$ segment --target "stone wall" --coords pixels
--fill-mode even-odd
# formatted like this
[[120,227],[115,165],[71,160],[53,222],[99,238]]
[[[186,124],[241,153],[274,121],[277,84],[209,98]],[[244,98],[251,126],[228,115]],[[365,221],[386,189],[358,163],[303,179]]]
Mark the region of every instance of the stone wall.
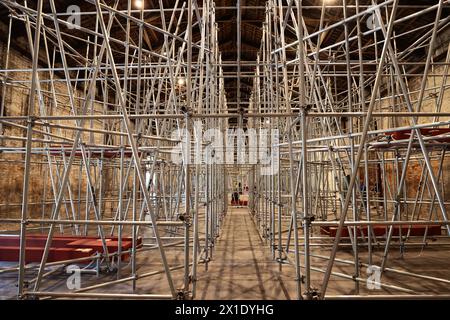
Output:
[[[0,218],[15,218],[20,217],[24,171],[25,153],[2,152],[0,156],[0,171],[1,175],[0,184]],[[50,217],[52,206],[51,202],[54,200],[47,155],[43,154],[33,154],[30,179],[30,189],[28,195],[31,216],[35,218],[44,216]],[[27,115],[30,90],[31,72],[9,72],[5,95],[5,116]],[[49,115],[70,115],[70,105],[65,81],[54,81],[53,85],[50,81],[41,83],[41,89],[45,111]],[[80,178],[81,157],[77,157],[71,173],[70,182],[72,194],[74,198],[86,199],[86,174],[82,173]],[[4,140],[0,142],[3,147],[14,148],[25,146],[26,130],[9,125],[4,125],[4,136],[22,138],[22,140]],[[9,64],[8,69],[31,69],[31,59],[11,49],[9,56]],[[82,138],[84,143],[105,144],[105,134],[83,132]],[[56,128],[52,128],[51,133],[62,137],[73,138],[76,131]],[[103,173],[104,190],[112,190],[111,169],[106,168]],[[5,43],[0,43],[0,68],[5,68],[6,48]],[[92,127],[96,129],[103,129],[102,124],[97,121],[86,121],[83,127]],[[52,123],[63,125],[76,126],[75,120],[65,120]],[[103,105],[95,102],[93,113],[103,113]],[[62,175],[62,156],[50,157],[59,163],[59,175]],[[41,114],[37,98],[33,108],[33,113],[37,115]],[[39,72],[40,80],[48,80],[50,76],[48,72]],[[48,145],[41,142],[34,142],[32,148],[42,148]],[[54,164],[52,173],[56,185],[58,183],[56,167]],[[85,208],[83,203],[79,203],[77,209],[84,215]],[[42,134],[36,133],[32,138],[39,139],[48,139]],[[66,212],[71,214],[69,204],[67,212],[65,207],[61,211],[62,217],[66,217]],[[82,99],[76,99],[76,105],[79,111],[83,103]],[[83,96],[82,90],[76,90],[74,95],[78,98]],[[14,122],[22,126],[27,126],[26,122]],[[0,229],[7,229],[11,226],[1,225]],[[44,130],[43,126],[35,126],[39,130]],[[56,96],[56,104],[52,93],[53,89]],[[17,83],[18,80],[27,81],[27,83]],[[50,203],[43,206],[44,199]],[[62,80],[56,74],[55,80]],[[52,140],[62,140],[53,136]],[[90,171],[94,175],[94,166]],[[0,95],[4,88],[0,87]]]
[[[406,194],[409,200],[413,201],[416,198],[421,178],[423,161],[411,161],[408,166],[406,178]],[[440,89],[442,83],[443,77],[428,76],[426,88],[437,88],[425,92],[424,99],[420,111],[425,112],[435,112]],[[450,193],[446,190],[450,184],[450,158],[448,153],[444,160],[442,169],[443,173],[441,178],[440,187],[443,191],[443,196],[446,201],[450,201]],[[417,110],[417,102],[422,81],[421,77],[410,78],[408,85],[410,91],[412,92],[411,97],[414,109]],[[384,129],[394,126],[409,126],[413,124],[410,117],[398,117],[393,124],[391,119],[384,118],[381,122]],[[397,171],[401,172],[402,168],[401,164],[397,167],[392,161],[386,167],[387,179],[390,185],[396,187],[396,182]],[[435,176],[437,177],[440,159],[439,158],[442,153],[442,149],[435,149],[430,151],[431,160]],[[382,101],[381,105],[385,111],[407,111],[406,105],[402,106],[394,105],[392,99]],[[450,112],[450,89],[445,90],[442,102],[441,112]],[[430,206],[424,203],[417,212],[421,218],[428,218]],[[441,65],[429,70],[432,75],[440,75],[444,73],[445,67]],[[420,117],[417,122],[418,124],[433,123],[435,118],[431,117]],[[443,218],[436,199],[434,209],[434,217]],[[402,211],[405,215],[410,214],[413,210],[414,204],[407,204]],[[419,147],[413,152],[412,157],[422,158],[422,154]],[[424,199],[430,200],[431,198],[426,186],[424,194]],[[450,117],[440,117],[437,121],[449,121]],[[387,158],[394,158],[395,153],[386,153]],[[430,190],[433,194],[432,186],[429,177],[428,182]],[[395,104],[401,103],[404,99],[396,99]],[[446,85],[450,85],[450,80],[447,76]],[[446,125],[439,128],[447,128],[450,126]],[[447,210],[450,210],[450,206],[447,206]],[[395,189],[390,192],[396,193]],[[392,204],[388,207],[392,208]]]

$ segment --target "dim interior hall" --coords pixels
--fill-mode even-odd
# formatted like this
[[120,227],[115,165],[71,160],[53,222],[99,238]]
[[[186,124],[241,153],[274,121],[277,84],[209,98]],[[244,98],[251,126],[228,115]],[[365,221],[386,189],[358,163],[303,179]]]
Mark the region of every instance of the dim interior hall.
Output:
[[260,300],[437,299],[450,298],[450,152],[450,2],[446,0],[121,0],[67,1],[63,0],[1,0],[0,9],[0,299],[105,299]]

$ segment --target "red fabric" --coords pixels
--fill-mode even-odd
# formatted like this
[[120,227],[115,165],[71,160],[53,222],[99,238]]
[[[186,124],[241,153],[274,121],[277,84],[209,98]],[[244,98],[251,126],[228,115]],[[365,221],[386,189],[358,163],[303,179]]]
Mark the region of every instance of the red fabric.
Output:
[[[427,136],[435,136],[450,133],[450,128],[421,128],[420,131],[422,135]],[[390,135],[394,140],[402,140],[407,139],[409,138],[411,134],[411,130],[409,129],[405,129],[407,130],[402,130],[394,132],[386,133],[386,135]]]
[[[410,236],[423,236],[427,227],[426,225],[414,225],[410,226],[406,225],[398,225],[394,226],[393,233],[394,236],[400,236],[400,227],[402,236],[406,235],[410,227]],[[320,228],[320,233],[324,235],[328,235],[331,237],[335,237],[337,233],[337,227],[324,226]],[[377,225],[372,227],[373,233],[377,236],[383,236],[387,234],[389,226]],[[437,225],[428,225],[427,235],[432,236],[441,235],[441,226]],[[368,233],[368,226],[358,226],[357,229],[358,236],[360,236],[362,232],[366,237]],[[344,227],[342,231],[341,237],[349,237],[348,227]]]
[[[88,257],[93,255],[97,252],[103,252],[102,240],[95,236],[78,236],[54,235],[48,257],[48,262],[52,262],[80,258]],[[26,258],[26,263],[35,262],[40,262],[41,260],[47,238],[47,234],[32,234],[27,236],[25,256]],[[20,248],[20,236],[12,235],[0,236],[0,261],[11,261],[15,262],[19,260]],[[109,254],[118,251],[118,237],[110,237],[105,239]],[[126,251],[132,247],[132,238],[123,236],[121,245],[122,251]],[[142,238],[137,238],[136,241],[138,247],[142,246]],[[129,254],[124,254],[122,259],[126,260],[129,258]]]

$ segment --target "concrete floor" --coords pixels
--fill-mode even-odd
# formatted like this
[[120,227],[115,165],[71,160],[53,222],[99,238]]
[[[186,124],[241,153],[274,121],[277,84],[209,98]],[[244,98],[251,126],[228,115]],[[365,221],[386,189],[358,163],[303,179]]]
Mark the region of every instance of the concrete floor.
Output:
[[[296,299],[295,271],[292,265],[282,265],[281,271],[278,263],[272,260],[270,249],[259,236],[256,226],[247,208],[230,208],[224,220],[220,235],[214,247],[212,259],[208,264],[208,271],[205,264],[199,264],[197,288],[195,299]],[[422,294],[450,294],[450,255],[449,246],[427,248],[422,252],[418,249],[410,248],[402,255],[393,247],[387,267],[447,279],[447,283],[401,275],[387,271],[382,279],[383,283],[394,285]],[[160,274],[138,280],[136,293],[147,294],[168,294],[169,290],[165,274]],[[156,250],[139,252],[137,259],[138,274],[163,269]],[[356,293],[354,280],[332,276],[329,283],[327,295],[351,295]],[[16,294],[17,275],[13,273],[0,273],[0,299],[14,299]],[[68,292],[66,282],[68,275],[62,270],[45,279],[41,291],[49,291]],[[82,274],[82,287],[117,279],[116,273],[96,275]],[[170,267],[183,265],[183,247],[170,247],[166,251]],[[98,289],[91,292],[124,293],[133,293],[130,282]],[[360,294],[406,294],[394,289],[368,290],[363,281],[359,286]],[[354,265],[336,262],[332,271],[352,275],[354,271]],[[313,270],[311,274],[312,286],[319,290],[324,273]],[[176,287],[181,289],[183,281],[183,270],[178,270],[171,273]],[[312,257],[311,262],[313,267],[323,270],[326,268],[326,260]],[[336,258],[341,259],[353,260],[351,249],[341,249]],[[383,246],[374,249],[374,264],[380,264]],[[329,256],[329,249],[313,247],[312,254]],[[130,275],[130,265],[126,265],[122,271],[122,278]],[[367,262],[367,254],[361,250],[360,261]],[[27,272],[27,281],[35,277],[36,272]],[[361,274],[361,278],[368,278],[363,267]],[[0,269],[14,264],[0,264]]]

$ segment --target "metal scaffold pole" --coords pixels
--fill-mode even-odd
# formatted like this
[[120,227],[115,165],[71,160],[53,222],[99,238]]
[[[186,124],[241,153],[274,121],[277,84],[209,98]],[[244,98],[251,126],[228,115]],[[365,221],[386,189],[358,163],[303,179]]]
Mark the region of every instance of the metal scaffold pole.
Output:
[[[0,1],[0,30],[6,34],[0,41],[0,179],[0,280],[17,299],[202,299],[203,281],[220,260],[228,262],[222,239],[230,242],[229,225],[243,211],[251,229],[267,256],[255,257],[274,271],[279,282],[290,280],[291,299],[432,298],[428,286],[417,287],[417,279],[443,286],[435,297],[448,297],[448,279],[435,270],[416,268],[416,263],[427,259],[422,253],[445,256],[450,245],[448,175],[450,138],[449,81],[450,53],[450,0],[436,0],[429,4],[403,3],[398,0],[314,1],[291,0],[245,1],[182,0],[170,1],[94,0],[76,4],[72,13],[59,1]],[[66,280],[79,272],[83,284]]]

